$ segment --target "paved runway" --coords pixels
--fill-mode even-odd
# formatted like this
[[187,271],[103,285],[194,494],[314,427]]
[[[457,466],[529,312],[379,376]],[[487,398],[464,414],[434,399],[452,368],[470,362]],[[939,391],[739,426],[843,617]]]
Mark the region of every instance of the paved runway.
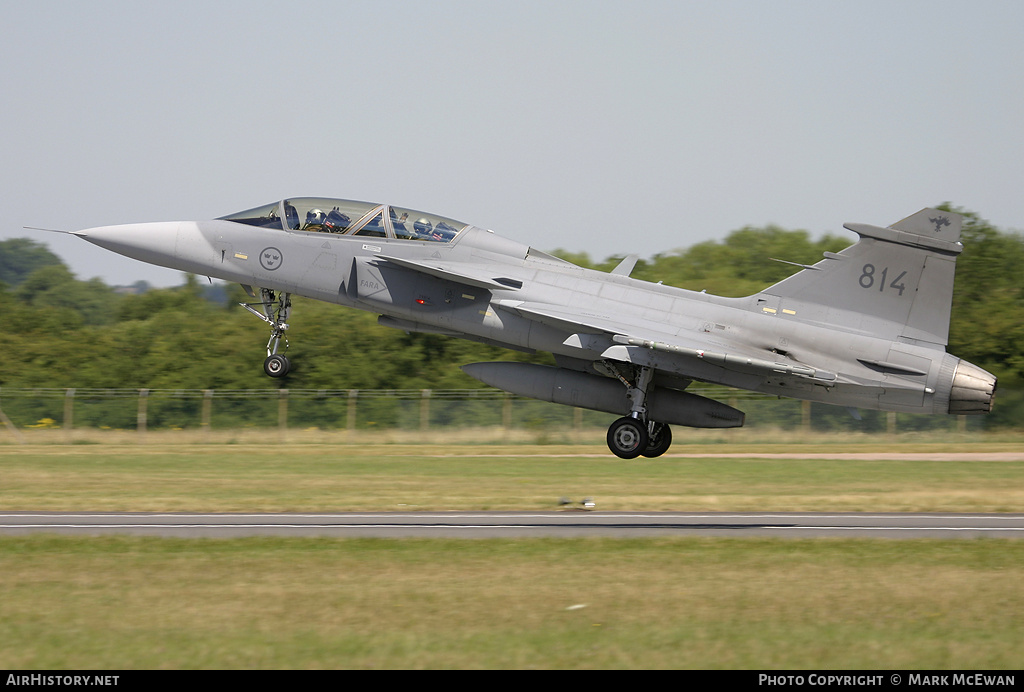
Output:
[[620,538],[666,536],[743,537],[863,537],[897,539],[920,538],[1024,538],[1024,514],[794,513],[762,513],[608,512],[579,510],[540,512],[472,512],[272,514],[100,513],[16,512],[0,513],[0,535],[22,535],[32,533],[91,535],[128,534],[173,537],[301,536],[421,538],[576,537],[616,537]]

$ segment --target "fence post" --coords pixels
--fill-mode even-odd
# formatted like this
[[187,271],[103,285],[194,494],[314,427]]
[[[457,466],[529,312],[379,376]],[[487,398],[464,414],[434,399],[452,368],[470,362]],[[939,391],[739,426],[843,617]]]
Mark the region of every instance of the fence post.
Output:
[[805,434],[811,431],[811,402],[808,400],[802,400],[801,404],[802,418],[802,429]]
[[887,414],[887,433],[890,435],[896,435],[896,426],[897,420],[895,411],[888,411]]
[[141,441],[145,436],[147,428],[148,389],[144,388],[139,390],[139,396],[137,412],[137,432]]
[[430,399],[433,392],[429,389],[421,389],[420,412],[420,431],[425,431],[429,429]]
[[348,395],[347,417],[346,424],[347,431],[354,431],[356,426],[356,409],[358,394],[358,390],[354,389],[350,389]]
[[4,425],[12,434],[15,437],[19,444],[25,444],[25,440],[23,436],[7,415],[3,413],[2,409],[0,409],[0,421],[2,421]]
[[73,405],[75,393],[75,389],[73,388],[66,389],[63,416],[63,426],[66,438],[69,440],[73,426]]
[[282,442],[286,441],[287,432],[288,406],[288,394],[289,390],[286,388],[279,389],[278,416],[278,423],[280,436]]
[[204,390],[203,400],[201,410],[201,428],[203,429],[205,441],[209,442],[213,390],[208,389]]
[[502,424],[505,432],[507,433],[511,430],[512,419],[511,408],[512,396],[507,390],[504,394],[502,412]]

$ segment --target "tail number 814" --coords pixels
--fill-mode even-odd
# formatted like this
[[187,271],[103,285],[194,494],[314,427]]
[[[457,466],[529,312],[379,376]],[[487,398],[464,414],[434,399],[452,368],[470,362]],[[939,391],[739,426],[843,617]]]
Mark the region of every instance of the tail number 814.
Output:
[[889,267],[884,267],[879,274],[874,264],[867,263],[863,267],[862,273],[859,278],[859,284],[862,288],[871,289],[877,285],[879,292],[883,292],[889,289],[898,291],[899,295],[902,296],[907,286],[902,281],[907,272],[905,271],[900,272],[890,283],[886,284],[889,273]]

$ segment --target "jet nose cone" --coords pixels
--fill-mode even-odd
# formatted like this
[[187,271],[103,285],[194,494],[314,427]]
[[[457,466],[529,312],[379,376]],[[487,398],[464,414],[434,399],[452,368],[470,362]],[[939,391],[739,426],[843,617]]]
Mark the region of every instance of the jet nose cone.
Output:
[[78,231],[74,234],[93,244],[129,257],[156,264],[165,265],[175,254],[180,223],[147,223],[97,227]]

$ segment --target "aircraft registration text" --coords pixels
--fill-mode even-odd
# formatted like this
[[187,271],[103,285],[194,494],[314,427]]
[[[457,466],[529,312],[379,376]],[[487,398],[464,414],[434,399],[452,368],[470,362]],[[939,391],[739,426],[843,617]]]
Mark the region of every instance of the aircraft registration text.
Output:
[[[897,275],[887,287],[886,282],[889,272],[889,267],[884,267],[878,277],[878,290],[881,292],[887,289],[898,290],[900,296],[902,296],[906,287],[902,280],[906,276],[907,272],[903,271]],[[875,285],[876,281],[876,269],[875,265],[869,263],[864,265],[862,273],[859,278],[859,283],[862,288],[869,289]]]

